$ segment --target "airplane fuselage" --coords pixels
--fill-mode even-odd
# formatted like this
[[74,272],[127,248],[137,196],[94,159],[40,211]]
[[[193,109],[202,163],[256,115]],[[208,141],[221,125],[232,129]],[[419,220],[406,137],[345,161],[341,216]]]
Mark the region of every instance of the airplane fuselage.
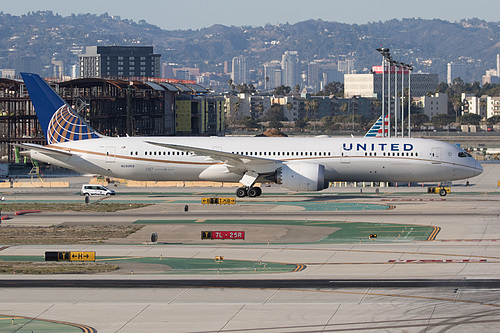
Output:
[[[482,169],[478,162],[469,155],[464,155],[462,149],[447,143],[433,140],[408,138],[331,138],[299,137],[277,138],[247,137],[106,137],[93,139],[53,144],[48,147],[72,153],[67,157],[55,156],[38,151],[31,151],[31,158],[78,171],[134,180],[148,180],[165,181],[174,180],[194,181],[203,180],[233,182],[239,182],[244,172],[233,166],[228,166],[222,161],[184,151],[152,145],[146,141],[200,148],[275,161],[275,167],[266,167],[274,170],[284,164],[299,163],[321,164],[325,167],[324,176],[327,181],[421,182],[464,179],[481,173]],[[268,174],[263,170],[262,175]]]

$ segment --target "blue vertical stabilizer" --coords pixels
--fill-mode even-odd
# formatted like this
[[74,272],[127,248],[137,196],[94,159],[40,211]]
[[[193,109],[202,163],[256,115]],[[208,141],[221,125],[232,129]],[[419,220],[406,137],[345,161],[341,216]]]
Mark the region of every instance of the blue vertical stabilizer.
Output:
[[43,131],[48,143],[51,144],[69,141],[83,140],[87,139],[100,137],[75,111],[71,109],[63,99],[37,74],[21,73],[23,79]]

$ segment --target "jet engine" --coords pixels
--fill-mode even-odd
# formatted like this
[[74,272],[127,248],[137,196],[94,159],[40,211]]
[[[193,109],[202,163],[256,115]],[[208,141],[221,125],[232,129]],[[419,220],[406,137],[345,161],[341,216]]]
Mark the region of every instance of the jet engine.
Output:
[[324,165],[304,162],[293,163],[288,163],[284,164],[276,171],[275,182],[282,185],[284,188],[297,191],[319,191],[328,187],[328,183],[325,179],[325,169]]

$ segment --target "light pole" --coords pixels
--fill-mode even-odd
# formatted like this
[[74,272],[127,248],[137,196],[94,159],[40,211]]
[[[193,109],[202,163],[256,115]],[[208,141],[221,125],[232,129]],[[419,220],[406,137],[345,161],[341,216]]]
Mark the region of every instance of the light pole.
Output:
[[404,78],[405,64],[400,62],[402,74],[401,85],[402,85],[401,90],[401,128],[402,134],[401,132],[401,137],[404,137]]
[[392,59],[390,55],[388,55],[389,68],[388,73],[388,113],[389,117],[388,122],[388,137],[391,137],[391,114],[392,106],[391,87],[391,74],[394,61]]
[[398,110],[397,106],[398,96],[398,83],[397,78],[399,66],[400,65],[398,61],[394,61],[395,69],[395,85],[394,102],[395,106],[394,104],[395,132],[395,137],[399,136],[398,135],[398,125],[397,116]]
[[411,73],[413,69],[413,66],[410,64],[408,64],[406,65],[409,72],[408,77],[408,121],[408,137],[411,137]]
[[[383,57],[382,64],[382,136],[385,137],[385,78],[386,62],[386,58],[390,58],[390,55],[389,50],[390,49],[381,47],[376,49]],[[389,132],[390,134],[390,129]]]

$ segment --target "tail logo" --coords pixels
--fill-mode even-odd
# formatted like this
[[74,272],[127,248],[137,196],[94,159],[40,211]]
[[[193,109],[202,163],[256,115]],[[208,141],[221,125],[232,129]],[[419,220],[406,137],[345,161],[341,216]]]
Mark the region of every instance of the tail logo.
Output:
[[62,143],[62,142],[82,140],[94,138],[98,138],[100,136],[82,119],[73,113],[67,105],[62,105],[53,115],[48,125],[47,134],[47,140],[49,144]]

